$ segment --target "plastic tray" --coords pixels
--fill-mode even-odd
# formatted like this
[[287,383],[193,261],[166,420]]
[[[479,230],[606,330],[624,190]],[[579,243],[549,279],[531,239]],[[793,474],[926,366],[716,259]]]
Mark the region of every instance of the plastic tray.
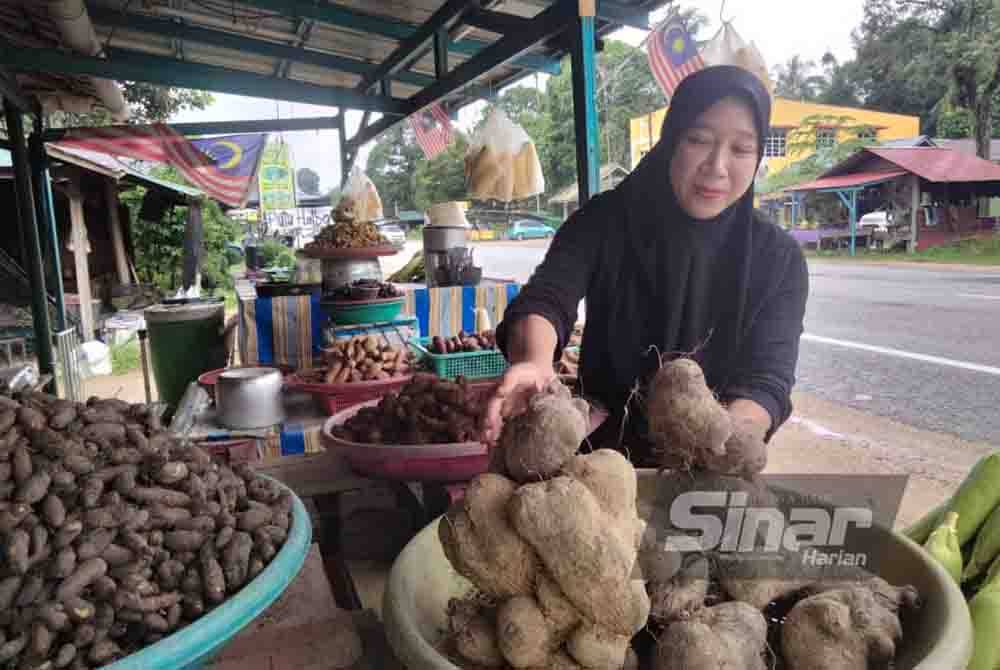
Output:
[[340,411],[358,404],[380,399],[388,393],[400,390],[412,380],[412,375],[405,375],[384,380],[367,381],[337,384],[328,384],[309,381],[294,373],[286,379],[286,388],[312,394],[323,407],[328,415],[333,415]]
[[355,471],[362,475],[389,480],[416,482],[465,482],[486,471],[489,464],[488,446],[480,442],[422,445],[377,445],[352,442],[332,436],[332,429],[344,423],[364,407],[376,406],[379,401],[373,400],[342,411],[330,417],[324,424],[322,436],[325,448],[338,450]]
[[321,308],[328,312],[331,319],[336,325],[353,325],[369,323],[380,323],[394,321],[402,310],[405,303],[405,297],[399,297],[364,301],[321,300]]
[[429,364],[429,369],[439,377],[453,380],[461,375],[469,380],[497,378],[502,376],[509,367],[507,360],[499,349],[449,354],[435,354],[430,352],[429,346],[434,338],[425,337],[416,340],[416,346],[413,341],[409,342],[413,348],[420,353]]
[[200,670],[232,638],[262,613],[285,591],[301,570],[311,544],[312,532],[311,520],[301,500],[287,487],[276,481],[278,486],[292,495],[292,523],[285,543],[263,572],[216,608],[193,623],[160,641],[107,666],[103,670]]

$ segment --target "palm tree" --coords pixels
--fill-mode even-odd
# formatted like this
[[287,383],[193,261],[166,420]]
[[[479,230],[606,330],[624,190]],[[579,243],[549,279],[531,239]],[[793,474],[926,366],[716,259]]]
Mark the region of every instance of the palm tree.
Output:
[[807,101],[814,101],[826,82],[823,76],[814,74],[817,65],[812,61],[804,61],[796,54],[785,65],[779,65],[774,68],[775,92],[776,96]]

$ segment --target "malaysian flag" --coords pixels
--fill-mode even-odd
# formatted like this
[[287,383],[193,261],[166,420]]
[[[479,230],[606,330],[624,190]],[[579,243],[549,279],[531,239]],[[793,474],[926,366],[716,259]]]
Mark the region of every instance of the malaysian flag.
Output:
[[415,134],[418,143],[421,147],[427,159],[432,159],[447,149],[453,137],[453,128],[448,116],[439,104],[435,104],[409,117],[409,122]]
[[705,64],[693,40],[684,27],[679,16],[675,16],[663,25],[652,32],[648,39],[647,52],[650,69],[668,100],[682,80],[687,76],[703,68]]
[[191,141],[164,124],[155,124],[150,126],[125,126],[72,130],[56,144],[64,146],[146,161],[168,164],[176,168],[186,180],[209,196],[230,206],[239,207],[246,202],[250,183],[254,176],[262,148],[266,142],[266,134],[232,136]]

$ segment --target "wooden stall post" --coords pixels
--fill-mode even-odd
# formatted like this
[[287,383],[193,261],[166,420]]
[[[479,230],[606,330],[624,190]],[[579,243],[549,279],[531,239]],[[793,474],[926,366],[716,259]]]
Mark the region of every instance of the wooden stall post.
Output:
[[88,259],[88,238],[84,214],[84,205],[83,196],[78,182],[75,178],[69,183],[67,191],[70,203],[71,234],[70,238],[74,256],[77,288],[77,292],[80,305],[81,334],[85,342],[92,341],[94,337],[94,321]]
[[915,174],[911,176],[911,220],[910,224],[911,230],[909,249],[909,253],[916,253],[918,246],[918,213],[920,205],[920,177]]
[[110,231],[114,257],[119,283],[123,285],[129,285],[131,280],[124,242],[122,224],[120,220],[117,182],[110,177],[105,180],[107,206],[109,214],[108,223]]

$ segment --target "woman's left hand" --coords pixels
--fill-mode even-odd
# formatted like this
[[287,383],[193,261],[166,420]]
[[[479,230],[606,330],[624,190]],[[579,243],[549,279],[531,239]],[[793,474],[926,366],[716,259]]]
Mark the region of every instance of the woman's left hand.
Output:
[[714,472],[721,474],[749,477],[759,474],[767,465],[767,447],[764,440],[770,425],[770,416],[764,408],[754,401],[739,399],[729,405],[728,409],[733,425],[733,433],[725,445],[725,454],[719,456],[706,453],[704,467]]

